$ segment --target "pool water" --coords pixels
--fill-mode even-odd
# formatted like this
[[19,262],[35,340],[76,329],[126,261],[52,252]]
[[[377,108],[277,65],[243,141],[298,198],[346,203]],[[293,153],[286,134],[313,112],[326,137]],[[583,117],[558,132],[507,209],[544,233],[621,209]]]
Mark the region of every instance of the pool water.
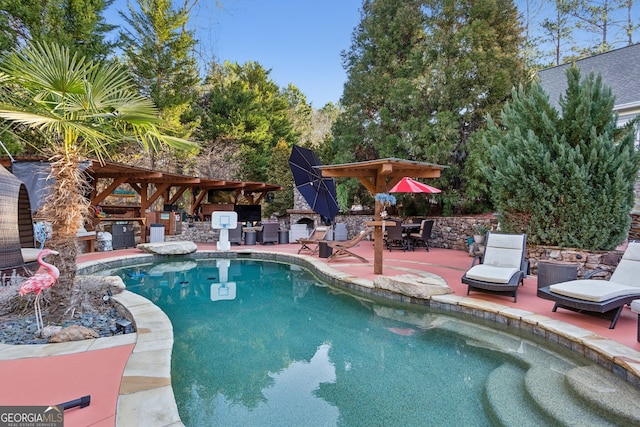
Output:
[[[128,289],[149,299],[167,314],[173,325],[172,383],[181,419],[186,426],[430,426],[496,426],[494,411],[487,409],[487,384],[491,375],[501,367],[522,364],[519,353],[533,354],[537,345],[515,336],[475,328],[472,321],[463,322],[420,306],[406,305],[346,292],[321,282],[308,271],[298,266],[257,260],[184,260],[160,264],[134,266],[118,270]],[[555,356],[549,361],[546,349],[541,363],[557,370],[565,369],[568,358]],[[487,334],[496,338],[497,345],[489,345],[481,337]],[[525,343],[530,352],[521,351]]]

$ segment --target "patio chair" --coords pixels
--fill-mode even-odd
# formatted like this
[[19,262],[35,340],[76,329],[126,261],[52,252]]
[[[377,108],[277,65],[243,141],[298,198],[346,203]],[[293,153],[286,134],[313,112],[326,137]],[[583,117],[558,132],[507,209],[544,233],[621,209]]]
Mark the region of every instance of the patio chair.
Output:
[[327,245],[333,250],[331,255],[328,258],[328,262],[342,257],[354,257],[364,262],[369,262],[368,260],[354,253],[349,250],[355,247],[366,237],[373,231],[373,227],[367,227],[358,233],[356,236],[349,240],[345,241],[326,241]]
[[611,321],[609,329],[614,329],[623,307],[636,299],[640,299],[640,284],[637,279],[640,275],[640,242],[630,242],[621,260],[609,280],[589,279],[593,274],[587,276],[583,279],[567,281],[540,288],[537,292],[538,297],[554,301],[553,313],[560,308],[601,317]]
[[273,244],[278,243],[278,239],[279,223],[277,222],[263,222],[261,229],[257,233],[257,241],[264,245],[264,244],[271,243]]
[[394,220],[396,226],[389,226],[386,230],[386,235],[384,239],[385,245],[390,252],[393,249],[401,249],[405,252],[408,248],[407,241],[403,235],[402,222],[401,220]]
[[418,233],[410,233],[408,237],[410,244],[411,249],[415,251],[415,247],[420,246],[424,246],[427,252],[429,249],[429,238],[430,240],[434,222],[434,220],[422,220],[420,230]]
[[[302,245],[299,249],[297,254],[299,254],[303,251],[309,251],[311,255],[315,255],[318,251],[318,242],[324,240],[328,231],[328,226],[317,226],[313,231],[309,237],[305,238],[301,238],[296,241]],[[312,247],[313,244],[316,247]]]
[[234,244],[240,244],[242,240],[242,227],[241,223],[237,223],[237,224],[236,228],[229,228],[228,231],[228,237],[229,243]]
[[481,257],[475,257],[471,268],[462,276],[462,283],[468,285],[467,296],[471,290],[513,296],[515,303],[517,299],[518,285],[522,285],[527,272],[527,262],[525,258],[526,248],[526,234],[502,234],[489,232],[487,236],[485,248],[480,264],[475,264]]

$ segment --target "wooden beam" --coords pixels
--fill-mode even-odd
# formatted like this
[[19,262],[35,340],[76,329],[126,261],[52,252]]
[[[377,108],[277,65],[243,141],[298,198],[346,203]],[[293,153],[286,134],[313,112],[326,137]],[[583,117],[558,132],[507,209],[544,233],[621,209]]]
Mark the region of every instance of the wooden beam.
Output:
[[[118,186],[125,183],[128,178],[124,177],[123,178],[115,179],[113,181],[104,191],[96,195],[92,198],[91,202],[93,206],[100,205],[107,197],[113,193]],[[94,179],[94,188],[97,188],[97,179]]]
[[189,187],[187,186],[181,186],[180,188],[179,186],[173,196],[169,199],[168,204],[175,204],[175,203]]

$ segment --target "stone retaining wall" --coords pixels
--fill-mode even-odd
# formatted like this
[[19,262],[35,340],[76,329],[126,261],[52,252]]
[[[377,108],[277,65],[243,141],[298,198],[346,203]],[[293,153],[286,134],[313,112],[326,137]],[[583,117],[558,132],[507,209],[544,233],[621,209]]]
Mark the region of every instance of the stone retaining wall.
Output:
[[[618,263],[622,255],[622,251],[588,251],[579,249],[537,246],[528,245],[527,254],[530,264],[530,274],[537,274],[538,261],[548,260],[574,263],[578,265],[578,277],[580,278],[595,270],[604,270],[593,277],[608,279]],[[434,225],[430,243],[431,247],[466,251],[470,250],[466,239],[474,235],[474,226],[482,224],[493,230],[498,229],[498,221],[494,218],[472,217],[434,217]],[[218,241],[219,231],[211,229],[211,223],[207,222],[182,223],[182,235],[165,235],[165,241],[185,240],[201,243],[214,243]],[[349,239],[354,236],[364,227],[364,223],[373,219],[372,215],[367,214],[359,215],[337,215],[335,222],[340,223],[345,223]],[[301,211],[290,215],[290,223],[297,223],[301,220],[305,221],[310,220],[316,225],[320,225],[320,217],[312,212]]]

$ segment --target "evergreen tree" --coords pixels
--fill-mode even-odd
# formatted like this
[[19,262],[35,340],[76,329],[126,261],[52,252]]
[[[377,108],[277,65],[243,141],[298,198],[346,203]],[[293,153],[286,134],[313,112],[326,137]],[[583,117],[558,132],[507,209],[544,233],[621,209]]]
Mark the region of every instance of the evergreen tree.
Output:
[[273,192],[273,200],[265,206],[264,213],[268,216],[274,213],[284,215],[288,209],[293,208],[293,196],[294,180],[288,162],[291,152],[291,145],[282,138],[273,149],[271,155],[271,166],[267,171],[267,178],[269,183],[276,183],[284,188],[282,191]]
[[427,88],[420,88],[420,78],[424,69],[423,47],[424,43],[423,15],[420,9],[424,1],[365,0],[361,11],[362,20],[354,32],[351,50],[342,54],[348,78],[345,84],[341,104],[345,109],[336,122],[334,130],[334,162],[340,163],[357,160],[369,160],[382,157],[397,157],[411,159],[422,157],[423,133],[430,114],[424,103]]
[[554,109],[539,84],[534,84],[528,94],[522,88],[513,92],[513,101],[503,108],[501,128],[491,121],[484,139],[486,149],[490,149],[490,166],[486,169],[494,202],[505,230],[527,233],[530,243],[598,250],[611,250],[624,240],[630,226],[629,214],[634,202],[634,185],[638,170],[639,155],[634,149],[635,121],[620,129],[616,127],[617,115],[613,113],[614,97],[608,87],[604,86],[600,77],[592,74],[582,80],[578,69],[573,66],[567,73],[568,87],[560,102],[561,114]]
[[[191,31],[186,28],[192,1],[187,1],[178,9],[174,9],[171,0],[136,0],[137,8],[129,4],[127,14],[119,12],[129,27],[119,33],[123,48],[125,62],[139,91],[153,101],[160,111],[160,115],[167,127],[166,132],[182,138],[188,138],[198,123],[192,112],[192,108],[200,82],[197,62],[194,55],[196,42]],[[161,158],[151,157],[151,167],[160,166],[156,163],[163,161],[168,164],[174,164],[177,159],[180,163],[186,159],[176,157],[175,153],[161,153]]]
[[30,41],[37,42],[54,42],[59,45],[72,49],[80,55],[93,60],[103,60],[110,54],[115,44],[105,40],[106,35],[116,27],[106,23],[102,14],[115,0],[54,0],[32,1],[0,0],[0,51],[8,51]]
[[439,183],[446,191],[440,196],[445,213],[478,210],[479,205],[469,181],[473,179],[474,170],[467,170],[467,161],[470,149],[469,142],[472,134],[485,126],[487,114],[497,114],[508,99],[512,89],[526,79],[524,59],[519,52],[524,42],[516,8],[513,0],[481,0],[470,2],[452,2],[444,0],[430,0],[427,9],[427,32],[429,36],[426,49],[429,66],[428,79],[435,120],[438,125],[435,141],[446,138],[454,144],[446,161],[435,159],[449,166],[443,173]]
[[[441,0],[372,0],[364,2],[361,22],[355,31],[351,49],[342,55],[348,76],[341,102],[344,108],[333,129],[334,141],[331,160],[335,163],[391,157],[450,165],[439,182],[446,190],[439,197],[444,201],[446,212],[476,205],[470,202],[464,205],[464,192],[467,185],[464,167],[468,152],[467,142],[472,133],[484,126],[486,114],[499,111],[513,87],[525,79],[524,62],[518,51],[523,41],[514,3],[510,0],[480,0],[472,2],[452,2]],[[364,191],[359,196],[364,199],[366,195]]]
[[[203,158],[203,172],[212,176],[263,182],[267,180],[267,171],[271,166],[271,151],[281,139],[292,145],[295,139],[290,120],[290,106],[288,98],[269,77],[269,71],[264,69],[259,63],[251,62],[242,65],[226,62],[221,66],[214,64],[206,80],[205,92],[199,102],[201,113],[201,124],[198,134],[208,156]],[[210,169],[223,164],[225,169],[216,170]],[[234,170],[231,165],[237,165]]]

